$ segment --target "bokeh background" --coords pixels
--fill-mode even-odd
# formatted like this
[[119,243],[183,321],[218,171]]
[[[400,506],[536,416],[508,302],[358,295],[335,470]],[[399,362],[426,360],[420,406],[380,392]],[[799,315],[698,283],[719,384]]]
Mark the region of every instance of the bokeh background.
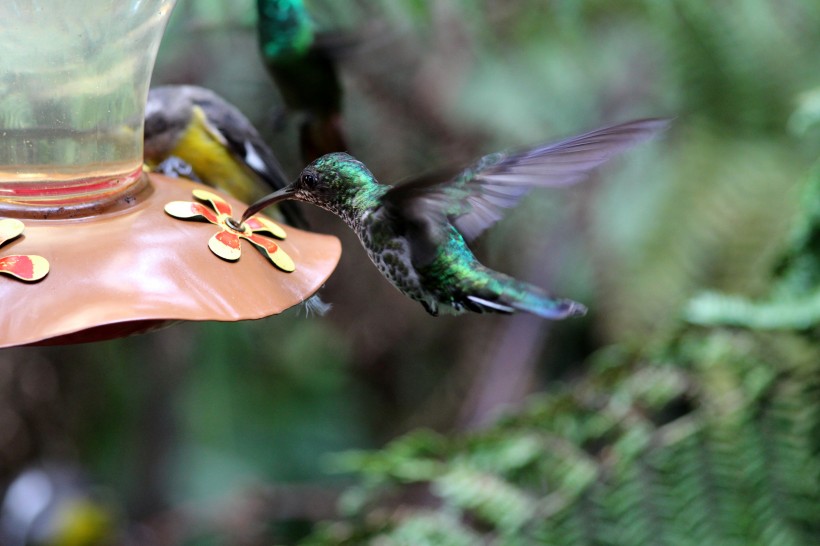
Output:
[[[589,316],[555,324],[529,316],[430,316],[381,278],[347,227],[319,209],[305,211],[316,230],[337,235],[343,241],[343,260],[320,294],[334,306],[325,317],[306,316],[301,308],[255,322],[183,324],[138,337],[80,346],[14,349],[0,352],[0,487],[4,488],[28,468],[43,467],[74,496],[86,495],[98,509],[77,517],[102,544],[189,545],[324,544],[432,545],[489,544],[812,544],[820,534],[820,375],[817,240],[818,176],[811,171],[820,149],[820,5],[799,0],[673,1],[630,0],[332,1],[307,1],[319,28],[351,32],[359,42],[340,60],[349,146],[382,182],[392,182],[502,149],[539,143],[635,117],[671,116],[675,123],[661,138],[623,154],[579,187],[534,193],[474,246],[484,263],[589,305]],[[179,0],[161,48],[152,84],[193,83],[210,87],[238,106],[260,129],[291,176],[300,171],[296,117],[283,115],[281,98],[259,58],[253,0]],[[83,544],[57,537],[52,544]]]

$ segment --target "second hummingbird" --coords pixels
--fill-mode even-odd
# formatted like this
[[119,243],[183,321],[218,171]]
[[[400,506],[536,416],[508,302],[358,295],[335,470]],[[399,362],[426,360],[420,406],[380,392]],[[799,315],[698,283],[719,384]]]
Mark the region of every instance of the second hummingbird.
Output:
[[514,207],[532,187],[554,187],[570,185],[585,179],[591,171],[615,155],[657,133],[669,124],[666,119],[643,119],[606,127],[557,142],[519,151],[495,153],[485,156],[453,177],[435,178],[427,177],[395,186],[380,185],[364,164],[345,153],[332,153],[319,158],[306,167],[294,183],[257,201],[245,211],[242,221],[268,206],[287,199],[309,202],[336,214],[356,232],[369,256],[385,277],[404,294],[420,303],[434,317],[441,310],[508,313],[523,311],[554,320],[586,314],[586,306],[568,299],[554,298],[541,288],[490,269],[480,263],[466,244],[503,217],[503,209]]

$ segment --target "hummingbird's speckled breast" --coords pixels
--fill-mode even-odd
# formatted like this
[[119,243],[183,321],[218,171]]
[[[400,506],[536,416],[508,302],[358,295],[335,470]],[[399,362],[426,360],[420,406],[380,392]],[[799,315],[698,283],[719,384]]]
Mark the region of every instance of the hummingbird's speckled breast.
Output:
[[410,298],[428,305],[434,304],[432,296],[423,289],[420,278],[412,264],[409,243],[405,237],[395,232],[392,223],[383,219],[384,209],[378,208],[365,214],[353,227],[360,239],[368,255],[379,270],[393,285]]

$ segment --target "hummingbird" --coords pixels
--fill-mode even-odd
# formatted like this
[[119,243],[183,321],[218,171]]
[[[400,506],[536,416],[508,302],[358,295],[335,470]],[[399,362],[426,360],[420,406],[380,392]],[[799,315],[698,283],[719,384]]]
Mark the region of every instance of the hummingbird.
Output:
[[304,168],[296,181],[254,203],[244,212],[241,222],[271,204],[290,199],[311,203],[338,215],[358,236],[368,255],[384,276],[402,293],[421,304],[428,313],[436,317],[440,310],[502,313],[527,312],[548,319],[557,320],[586,314],[586,306],[569,299],[555,298],[542,288],[488,268],[478,261],[467,244],[503,217],[503,211],[515,206],[533,187],[560,187],[574,184],[586,178],[590,172],[613,156],[657,133],[668,125],[668,119],[641,119],[605,127],[560,141],[528,149],[488,154],[453,176],[426,176],[395,186],[381,185],[364,164],[346,153],[333,153],[320,157]]
[[299,128],[300,146],[303,160],[309,162],[329,152],[348,150],[341,121],[342,89],[337,68],[337,58],[355,42],[351,36],[342,32],[318,32],[303,0],[257,0],[258,27],[258,39],[261,56],[268,71],[279,89],[287,109],[306,114]]

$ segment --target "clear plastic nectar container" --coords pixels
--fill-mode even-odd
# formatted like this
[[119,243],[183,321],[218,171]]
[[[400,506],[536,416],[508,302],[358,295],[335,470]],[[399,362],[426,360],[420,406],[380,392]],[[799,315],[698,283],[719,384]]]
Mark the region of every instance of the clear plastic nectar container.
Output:
[[142,171],[143,135],[143,116],[150,78],[160,40],[175,0],[1,0],[0,5],[0,112],[0,207],[46,207],[79,205],[114,195],[140,180]]

